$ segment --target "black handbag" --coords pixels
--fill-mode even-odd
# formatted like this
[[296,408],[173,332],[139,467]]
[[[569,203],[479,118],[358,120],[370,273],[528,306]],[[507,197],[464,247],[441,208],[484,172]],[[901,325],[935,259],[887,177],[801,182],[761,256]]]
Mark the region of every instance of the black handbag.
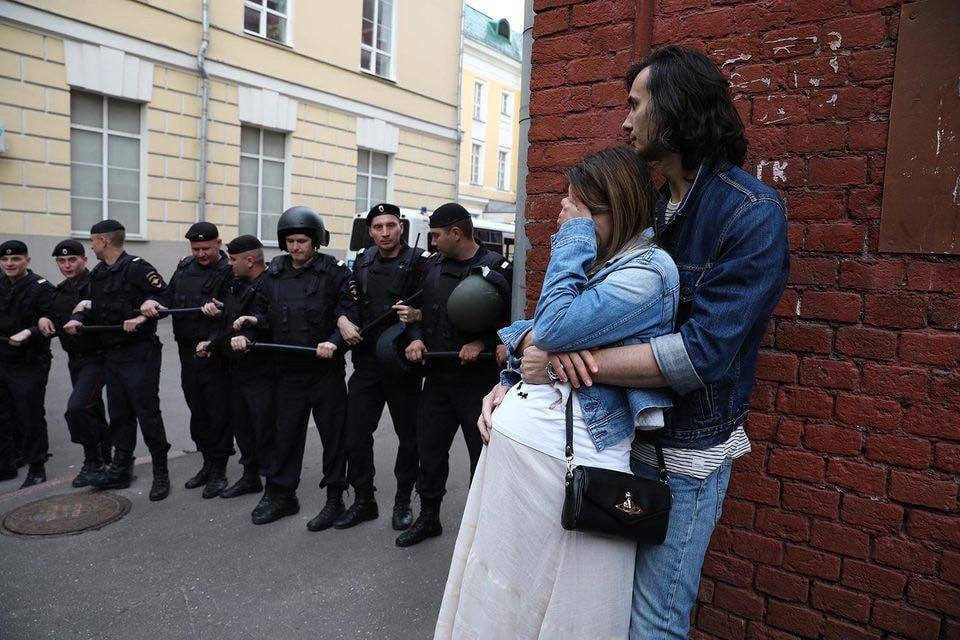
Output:
[[652,544],[661,544],[666,536],[672,500],[672,495],[667,482],[667,473],[660,444],[655,442],[660,480],[649,480],[627,473],[595,467],[573,465],[573,422],[571,393],[566,405],[566,454],[567,468],[561,524],[564,529],[606,534]]

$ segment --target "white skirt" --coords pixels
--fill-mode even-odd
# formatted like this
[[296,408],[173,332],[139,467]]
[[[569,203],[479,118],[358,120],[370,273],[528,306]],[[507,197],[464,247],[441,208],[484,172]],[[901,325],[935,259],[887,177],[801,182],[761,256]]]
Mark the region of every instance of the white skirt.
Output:
[[636,543],[613,537],[564,530],[559,523],[564,493],[565,463],[515,441],[495,430],[480,458],[465,507],[447,581],[434,639],[483,640],[583,638],[621,640],[628,636]]

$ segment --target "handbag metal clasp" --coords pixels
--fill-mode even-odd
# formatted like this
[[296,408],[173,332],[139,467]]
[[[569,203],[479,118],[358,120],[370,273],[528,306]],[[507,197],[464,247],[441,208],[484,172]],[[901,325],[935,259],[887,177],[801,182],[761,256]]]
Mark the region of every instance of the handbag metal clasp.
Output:
[[643,514],[644,510],[640,506],[633,502],[630,491],[625,491],[625,499],[620,503],[616,504],[616,508],[629,515],[634,516]]

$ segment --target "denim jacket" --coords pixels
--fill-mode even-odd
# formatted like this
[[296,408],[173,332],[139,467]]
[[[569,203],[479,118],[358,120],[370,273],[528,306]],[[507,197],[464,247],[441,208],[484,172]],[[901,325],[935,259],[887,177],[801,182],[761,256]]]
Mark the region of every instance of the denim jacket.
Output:
[[693,185],[668,226],[662,222],[669,191],[662,192],[658,207],[661,245],[674,258],[680,274],[680,299],[675,332],[652,339],[650,344],[662,374],[676,394],[670,419],[660,441],[665,447],[703,449],[725,441],[746,420],[759,347],[771,315],[782,294],[789,271],[789,252],[785,206],[775,190],[728,162],[716,158],[704,160]]
[[[534,345],[546,351],[557,352],[642,343],[673,330],[679,290],[678,270],[667,253],[651,243],[652,233],[645,234],[632,246],[605,264],[594,274],[587,277],[586,272],[596,261],[597,251],[594,221],[588,218],[577,218],[564,223],[552,238],[551,257],[533,320],[521,320],[501,330],[498,334],[511,353],[511,367],[502,373],[501,382],[512,385],[521,379],[517,370],[518,348],[526,333],[532,329]],[[667,389],[633,389],[598,384],[579,388],[579,398],[588,430],[598,451],[620,442],[634,432],[636,416],[647,408],[670,408],[672,395]]]

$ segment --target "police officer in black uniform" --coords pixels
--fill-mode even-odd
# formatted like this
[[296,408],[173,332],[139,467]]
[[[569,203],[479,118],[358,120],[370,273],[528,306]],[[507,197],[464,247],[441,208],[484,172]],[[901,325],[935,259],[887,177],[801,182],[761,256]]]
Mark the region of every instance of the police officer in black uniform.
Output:
[[118,221],[110,219],[96,223],[91,229],[91,248],[100,261],[91,273],[91,295],[89,300],[82,302],[70,321],[64,325],[64,332],[75,335],[84,324],[99,325],[121,325],[123,330],[101,333],[101,341],[105,349],[104,362],[112,444],[114,449],[112,462],[105,472],[93,479],[93,486],[103,489],[127,488],[131,482],[138,421],[145,442],[151,454],[153,469],[153,481],[149,495],[151,501],[162,500],[169,495],[169,477],[167,465],[168,444],[159,405],[158,393],[161,362],[161,345],[156,333],[156,321],[140,314],[139,309],[147,298],[162,298],[167,288],[164,280],[154,267],[144,260],[126,253],[124,249],[125,229]]
[[471,478],[482,450],[482,441],[475,425],[481,411],[482,398],[499,377],[498,366],[493,360],[477,360],[481,352],[494,352],[499,341],[494,328],[479,334],[466,335],[454,327],[446,312],[447,300],[458,284],[473,272],[486,267],[487,279],[495,282],[504,300],[504,309],[509,309],[512,266],[508,261],[475,241],[470,213],[457,203],[446,203],[434,211],[429,220],[431,237],[438,251],[428,262],[422,283],[423,293],[421,300],[422,320],[410,326],[408,333],[413,340],[406,349],[406,358],[413,362],[423,362],[425,353],[432,351],[457,351],[459,359],[429,362],[418,410],[417,437],[420,466],[416,487],[421,499],[421,512],[412,526],[396,539],[397,546],[407,547],[442,533],[439,512],[449,470],[449,450],[459,426],[463,433],[469,454]]
[[[202,497],[208,499],[218,496],[227,486],[226,469],[228,459],[234,453],[229,408],[229,389],[225,363],[218,352],[199,359],[196,354],[197,344],[206,340],[217,327],[219,322],[199,312],[186,315],[174,315],[173,328],[181,365],[181,384],[190,413],[190,435],[203,459],[202,468],[184,484],[188,490],[204,486]],[[161,318],[165,300],[174,308],[193,308],[224,299],[232,277],[228,257],[222,250],[218,230],[214,224],[204,221],[193,224],[184,236],[190,242],[191,254],[179,262],[162,300],[152,297],[142,304],[140,311],[147,318]]]
[[0,333],[5,339],[0,340],[0,481],[17,477],[14,449],[14,429],[20,428],[24,460],[30,465],[21,489],[46,481],[45,462],[49,456],[47,427],[44,404],[46,386],[51,363],[50,336],[53,332],[51,305],[54,288],[49,282],[31,271],[27,245],[17,240],[10,240],[0,244],[0,267],[3,273],[0,277]]
[[[388,319],[366,330],[360,343],[351,350],[354,369],[348,384],[349,393],[346,436],[348,462],[347,476],[356,493],[355,503],[333,523],[335,528],[344,529],[378,517],[378,508],[374,496],[374,473],[373,434],[377,427],[385,404],[387,404],[399,442],[394,471],[397,482],[392,524],[394,530],[406,530],[412,523],[410,499],[418,471],[416,432],[416,413],[422,382],[421,375],[385,375],[375,356],[375,346],[382,331],[397,320],[397,315],[387,315]],[[359,251],[354,267],[354,276],[358,285],[362,326],[367,327],[417,291],[423,266],[429,253],[403,243],[400,208],[384,202],[371,208],[365,220],[375,245]],[[348,344],[354,336],[345,334]]]
[[99,333],[69,335],[63,332],[63,325],[70,320],[74,309],[81,301],[90,299],[91,279],[84,247],[78,240],[68,239],[58,243],[52,254],[61,273],[65,279],[57,286],[52,299],[52,319],[59,335],[61,345],[68,355],[68,368],[73,389],[68,400],[65,417],[72,442],[82,446],[84,454],[83,467],[71,483],[74,488],[88,487],[110,461],[110,436],[103,399],[104,376],[104,355]]
[[270,330],[274,342],[315,348],[315,355],[281,354],[277,355],[277,426],[274,449],[274,456],[263,497],[252,513],[253,524],[265,524],[300,511],[296,493],[299,482],[309,417],[312,412],[323,446],[323,478],[319,486],[327,488],[327,501],[319,514],[307,524],[309,531],[328,529],[344,510],[342,495],[346,488],[344,440],[343,436],[346,408],[343,326],[359,323],[356,287],[351,271],[343,262],[317,251],[318,246],[329,244],[329,235],[318,213],[308,207],[296,206],[285,211],[278,220],[277,234],[280,245],[288,254],[272,260],[263,286],[256,298],[254,316],[241,316],[234,324],[235,329],[252,326]]
[[[233,330],[233,323],[241,316],[253,314],[256,295],[265,282],[265,265],[262,241],[251,235],[241,235],[227,244],[230,265],[234,276],[224,299],[222,310],[212,301],[204,305],[204,314],[217,320],[220,324],[207,340],[197,344],[197,357],[206,358],[211,352],[221,354],[226,364],[229,380],[231,420],[244,472],[238,481],[220,493],[222,499],[263,491],[260,475],[266,476],[272,459],[272,448],[276,419],[275,390],[276,379],[275,362],[272,354],[246,350],[249,340],[269,341],[269,333],[259,328],[244,328],[239,335]],[[235,341],[238,351],[231,348]]]

